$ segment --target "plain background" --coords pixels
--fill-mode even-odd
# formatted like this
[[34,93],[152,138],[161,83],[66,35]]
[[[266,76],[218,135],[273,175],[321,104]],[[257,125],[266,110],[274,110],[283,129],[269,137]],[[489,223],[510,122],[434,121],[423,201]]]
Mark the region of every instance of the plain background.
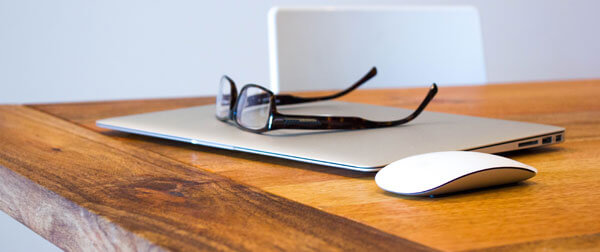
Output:
[[[474,5],[480,10],[488,80],[492,83],[522,81],[600,78],[600,14],[600,1],[590,0],[561,1],[557,0],[424,0],[402,1],[380,0],[327,1],[321,0],[302,1],[296,0],[264,1],[134,0],[0,0],[0,103],[50,102],[210,95],[215,93],[219,77],[226,72],[241,83],[251,82],[268,83],[267,10],[274,5],[329,5],[464,4]],[[0,243],[6,251],[51,251],[57,249],[4,214],[0,214]]]
[[582,78],[598,78],[600,66],[599,0],[560,1],[556,0],[454,0],[425,0],[401,1],[379,0],[328,1],[320,0],[303,1],[295,0],[280,1],[118,0],[0,0],[0,103],[48,102],[207,95],[215,94],[220,75],[227,73],[240,83],[268,83],[267,10],[274,5],[357,5],[374,4],[381,5],[404,4],[472,4],[480,10],[488,80],[492,83],[504,82]]

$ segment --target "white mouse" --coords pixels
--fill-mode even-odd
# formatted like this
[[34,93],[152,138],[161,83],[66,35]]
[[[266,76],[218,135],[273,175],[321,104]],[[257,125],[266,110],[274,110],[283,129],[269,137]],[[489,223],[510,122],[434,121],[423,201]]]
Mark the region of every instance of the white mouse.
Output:
[[436,152],[412,156],[394,162],[381,169],[375,176],[375,182],[383,190],[404,195],[429,196],[443,194],[465,190],[511,183],[528,179],[536,175],[537,170],[530,166],[505,157],[484,153],[465,151],[448,151],[444,152]]

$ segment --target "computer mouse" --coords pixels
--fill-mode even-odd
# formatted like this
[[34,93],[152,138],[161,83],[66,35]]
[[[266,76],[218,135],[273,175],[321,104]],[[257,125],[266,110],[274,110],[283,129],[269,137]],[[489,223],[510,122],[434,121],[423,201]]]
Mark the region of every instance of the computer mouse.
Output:
[[421,196],[430,196],[504,184],[513,183],[531,178],[537,174],[537,170],[533,167],[505,157],[485,153],[466,151],[447,151],[422,154],[408,157],[394,162],[381,169],[375,176],[375,181],[378,186],[386,191],[404,195]]

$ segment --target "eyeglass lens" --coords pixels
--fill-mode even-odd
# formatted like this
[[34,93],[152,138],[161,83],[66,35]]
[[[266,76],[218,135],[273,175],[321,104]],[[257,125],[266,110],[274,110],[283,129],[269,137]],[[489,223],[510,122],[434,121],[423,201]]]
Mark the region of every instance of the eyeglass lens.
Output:
[[218,118],[226,118],[229,116],[230,110],[230,106],[233,101],[232,100],[231,90],[232,90],[231,86],[232,84],[226,78],[222,78],[220,82],[218,93],[216,99],[216,114]]
[[256,87],[248,87],[243,89],[240,95],[236,109],[236,121],[242,126],[253,130],[257,130],[266,127],[269,119],[271,103],[271,94],[260,88]]

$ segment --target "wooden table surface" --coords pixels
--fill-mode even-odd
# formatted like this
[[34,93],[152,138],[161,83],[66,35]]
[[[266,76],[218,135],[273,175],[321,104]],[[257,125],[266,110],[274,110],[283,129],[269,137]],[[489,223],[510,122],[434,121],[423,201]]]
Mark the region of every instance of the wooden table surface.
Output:
[[[443,87],[427,110],[557,125],[566,128],[566,142],[548,147],[502,154],[535,167],[540,171],[536,177],[517,185],[478,190],[435,198],[403,197],[384,192],[375,185],[372,173],[362,173],[239,152],[211,148],[106,130],[95,126],[95,119],[213,103],[213,98],[158,99],[103,102],[0,106],[0,209],[63,249],[70,250],[295,250],[363,250],[367,251],[434,250],[454,251],[465,250],[600,249],[600,80],[491,85],[467,87]],[[358,90],[340,100],[409,108],[414,108],[427,90],[417,89]]]

